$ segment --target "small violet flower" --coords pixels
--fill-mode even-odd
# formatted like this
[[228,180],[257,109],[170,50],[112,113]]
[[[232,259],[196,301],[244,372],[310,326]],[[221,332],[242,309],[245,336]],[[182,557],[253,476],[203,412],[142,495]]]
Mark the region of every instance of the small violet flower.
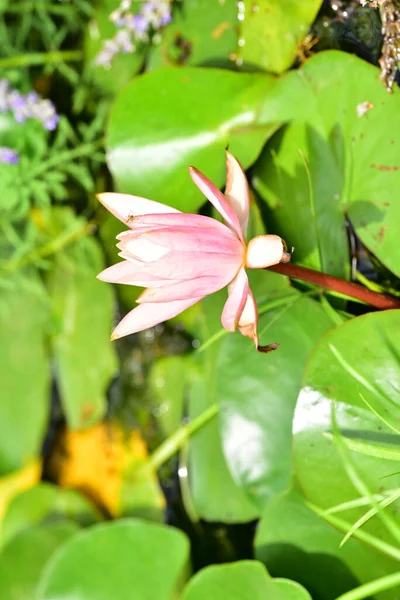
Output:
[[50,100],[42,99],[36,92],[32,91],[25,95],[14,89],[10,89],[8,80],[3,78],[0,82],[0,112],[11,112],[14,118],[17,123],[22,123],[29,119],[35,119],[42,122],[45,129],[53,131],[56,127],[59,119],[54,106]]
[[18,164],[20,159],[19,156],[18,152],[8,147],[0,147],[0,163],[7,164]]
[[229,331],[239,330],[241,334],[252,339],[259,349],[257,330],[258,312],[255,300],[250,288],[245,268],[263,268],[282,262],[290,261],[290,256],[283,241],[278,235],[262,235],[245,242],[250,206],[250,194],[245,174],[237,160],[227,151],[227,179],[225,195],[206,177],[193,167],[189,167],[190,177],[221,215],[225,225],[210,217],[194,214],[185,214],[166,205],[139,197],[117,193],[103,193],[98,195],[99,201],[115,216],[131,228],[118,235],[120,255],[124,260],[104,270],[98,277],[102,281],[147,287],[136,300],[139,306],[135,308],[118,324],[112,335],[113,340],[154,326],[177,315],[206,296],[228,286],[229,295],[222,312],[222,326]]
[[146,43],[151,40],[155,41],[156,37],[154,34],[160,29],[172,21],[171,11],[171,0],[157,0],[157,2],[145,2],[141,4],[139,10],[135,13],[131,12],[132,4],[132,0],[123,0],[118,8],[112,12],[109,16],[110,21],[119,29],[112,39],[105,40],[102,48],[95,59],[95,64],[110,69],[113,59],[119,54],[130,53],[136,51],[138,43]]

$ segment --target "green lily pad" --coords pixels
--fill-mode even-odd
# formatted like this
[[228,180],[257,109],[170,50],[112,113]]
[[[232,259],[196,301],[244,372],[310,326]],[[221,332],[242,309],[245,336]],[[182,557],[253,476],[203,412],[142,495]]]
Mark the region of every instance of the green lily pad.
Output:
[[235,73],[223,70],[188,67],[154,71],[144,74],[134,80],[120,92],[112,108],[106,138],[107,160],[118,191],[147,197],[188,212],[194,212],[205,202],[205,198],[191,181],[186,168],[192,164],[202,171],[220,187],[225,183],[225,149],[228,144],[231,151],[241,162],[245,169],[253,163],[265,142],[277,128],[280,123],[262,122],[258,116],[261,105],[274,83],[274,79],[267,75]]
[[203,0],[185,0],[184,4],[176,6],[173,15],[173,19],[163,32],[160,42],[151,52],[148,68],[151,69],[168,66],[191,65],[223,67],[228,67],[232,65],[232,56],[235,52],[238,38],[237,24],[238,10],[234,2],[211,2],[206,9]]
[[190,581],[183,592],[182,600],[205,600],[213,598],[220,600],[266,600],[312,600],[307,591],[298,584],[289,580],[277,579],[272,579],[262,564],[256,561],[241,561],[225,565],[215,565],[207,567],[199,572]]
[[[394,462],[374,453],[374,447],[398,450],[399,436],[395,429],[398,425],[400,413],[400,380],[399,355],[397,347],[400,331],[400,310],[390,310],[365,315],[349,321],[331,331],[318,343],[307,365],[294,417],[294,459],[296,472],[305,495],[316,505],[324,509],[365,496],[366,492],[383,494],[391,489],[400,487],[400,475],[393,475],[397,470]],[[391,539],[377,515],[361,527],[381,539]],[[369,510],[369,504],[337,514],[351,524]],[[335,442],[334,419],[346,450]],[[362,442],[364,447],[371,448],[371,453],[360,452],[352,443]],[[385,509],[385,514],[396,514],[396,506],[392,504]],[[362,481],[365,489],[360,489],[357,478]]]
[[[217,415],[202,427],[191,439],[189,446],[188,475],[191,499],[196,517],[215,522],[232,523],[248,522],[258,517],[258,511],[242,489],[236,484],[229,470],[222,448],[221,433]],[[217,360],[221,344],[218,340],[200,355],[193,354],[194,361],[198,358],[200,365],[197,376],[194,380],[189,394],[189,416],[194,419],[217,402],[216,389],[218,377]],[[203,300],[201,304],[202,310],[199,316],[198,338],[204,342],[221,329],[220,316],[223,304],[226,299],[226,291],[221,291]]]
[[240,21],[240,34],[238,52],[239,63],[247,67],[258,67],[276,73],[282,73],[291,66],[298,52],[298,45],[305,36],[316,16],[323,0],[304,0],[300,2],[296,0],[259,0],[255,2],[251,0],[245,0],[240,4],[244,7],[239,9]]
[[40,523],[55,522],[66,519],[77,522],[81,526],[86,526],[95,523],[101,516],[87,499],[78,492],[74,490],[63,489],[48,483],[41,483],[26,490],[14,497],[8,505],[2,521],[1,534],[1,543],[5,544],[20,532]]
[[50,372],[45,337],[45,333],[49,311],[49,306],[42,283],[34,270],[20,271],[3,279],[0,292],[0,327],[3,341],[0,351],[0,375],[1,383],[0,424],[1,451],[0,456],[0,476],[18,470],[39,454],[49,415]]
[[[331,527],[307,507],[300,491],[294,488],[274,498],[265,509],[259,524],[255,540],[255,557],[264,563],[273,577],[286,577],[297,581],[307,588],[313,598],[324,600],[334,600],[343,593],[361,584],[377,579],[397,570],[398,566],[395,561],[376,552],[359,541],[352,539],[341,547],[340,543],[343,536]],[[396,591],[376,594],[377,600],[396,600]]]
[[[57,375],[62,402],[70,428],[79,428],[91,425],[104,416],[106,408],[106,390],[116,372],[117,364],[115,350],[110,341],[113,317],[113,297],[111,286],[105,285],[95,277],[104,267],[102,254],[96,239],[86,236],[63,252],[56,255],[52,268],[48,276],[48,286],[53,304],[54,327],[52,332],[51,343],[57,366]],[[74,223],[73,215],[64,209],[54,213],[55,226],[71,227]]]
[[400,275],[400,248],[398,243],[397,224],[400,219],[400,204],[394,200],[400,183],[399,141],[393,133],[400,128],[400,95],[388,94],[379,79],[379,69],[354,56],[336,51],[329,51],[316,54],[300,69],[284,76],[274,89],[274,97],[270,96],[265,102],[261,119],[291,121],[290,125],[272,139],[254,169],[253,185],[268,205],[269,222],[296,250],[294,258],[297,262],[340,276],[347,276],[349,259],[344,225],[346,213],[357,234],[370,251],[395,274]]
[[73,523],[66,521],[53,524],[36,526],[19,533],[0,553],[0,597],[9,600],[34,600],[35,596],[36,585],[46,564],[57,549],[78,531],[79,527]]
[[[250,341],[237,334],[227,335],[218,355],[216,397],[221,406],[220,417],[220,428],[225,457],[235,481],[260,510],[278,493],[286,489],[293,469],[291,453],[291,434],[294,409],[306,361],[315,343],[333,326],[333,322],[318,302],[288,287],[286,282],[277,295],[273,285],[281,286],[285,278],[271,272],[256,273],[255,290],[261,312],[266,311],[260,318],[258,327],[261,344],[276,342],[280,344],[279,350],[266,354],[257,353]],[[238,377],[238,364],[243,375]]]
[[70,596],[77,600],[131,600],[133,597],[138,600],[169,600],[176,591],[188,560],[189,545],[186,536],[178,530],[161,525],[152,524],[132,519],[125,519],[117,522],[98,525],[82,532],[64,546],[50,562],[43,574],[37,590],[37,600],[60,600]]

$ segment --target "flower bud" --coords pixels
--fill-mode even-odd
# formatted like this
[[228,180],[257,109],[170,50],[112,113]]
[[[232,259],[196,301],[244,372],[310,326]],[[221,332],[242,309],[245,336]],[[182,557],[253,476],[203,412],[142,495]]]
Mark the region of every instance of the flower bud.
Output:
[[263,268],[283,262],[288,262],[288,253],[286,252],[284,240],[276,235],[261,235],[250,240],[247,247],[246,260],[245,266],[249,268]]

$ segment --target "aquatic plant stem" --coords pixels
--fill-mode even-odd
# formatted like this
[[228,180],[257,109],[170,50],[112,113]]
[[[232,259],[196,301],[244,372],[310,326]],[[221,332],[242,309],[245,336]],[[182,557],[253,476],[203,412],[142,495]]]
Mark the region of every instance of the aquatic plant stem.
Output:
[[3,69],[32,66],[34,65],[55,64],[69,62],[78,62],[83,60],[83,52],[79,50],[54,50],[49,52],[39,53],[33,53],[17,55],[12,56],[0,59],[0,70]]
[[150,456],[146,466],[156,470],[158,469],[182,447],[192,435],[218,414],[219,410],[219,406],[215,404],[196,417],[188,423],[183,425],[164,441]]
[[378,593],[392,588],[400,584],[400,571],[369,582],[339,596],[336,600],[362,600],[370,597]]
[[311,283],[319,287],[331,290],[358,300],[379,309],[389,309],[400,308],[400,301],[399,299],[374,292],[355,283],[346,281],[342,279],[312,269],[289,263],[280,263],[267,268],[267,270],[282,274],[291,278]]

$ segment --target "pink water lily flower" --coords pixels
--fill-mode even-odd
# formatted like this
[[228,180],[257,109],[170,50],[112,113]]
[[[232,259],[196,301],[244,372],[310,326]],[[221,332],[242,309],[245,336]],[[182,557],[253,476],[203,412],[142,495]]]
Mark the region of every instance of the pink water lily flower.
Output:
[[250,196],[246,176],[237,160],[227,151],[227,181],[225,195],[206,177],[193,167],[189,167],[190,177],[221,215],[225,225],[210,217],[194,214],[186,214],[163,204],[139,197],[117,193],[104,193],[97,195],[100,202],[114,215],[131,228],[117,236],[120,255],[124,260],[104,270],[98,277],[102,281],[147,287],[137,299],[138,306],[126,315],[114,330],[111,339],[117,339],[130,334],[141,331],[174,317],[206,296],[228,285],[229,295],[222,312],[222,326],[229,331],[238,331],[253,340],[259,349],[257,330],[258,314],[257,306],[249,284],[245,268],[262,268],[291,260],[283,241],[278,235],[262,235],[245,242],[250,206]]

